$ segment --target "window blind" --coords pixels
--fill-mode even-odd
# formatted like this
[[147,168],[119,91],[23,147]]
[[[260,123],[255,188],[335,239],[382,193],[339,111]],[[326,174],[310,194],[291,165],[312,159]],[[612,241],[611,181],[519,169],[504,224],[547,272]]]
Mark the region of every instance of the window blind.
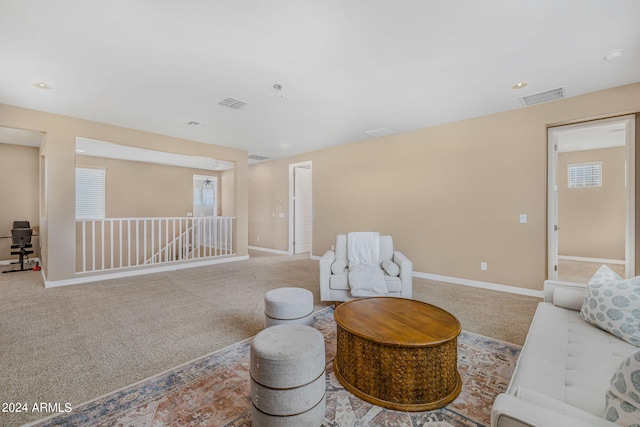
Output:
[[76,167],[76,219],[105,219],[105,169],[81,167]]
[[602,186],[602,178],[601,174],[602,164],[601,162],[591,162],[593,163],[573,164],[568,165],[568,188],[598,187]]

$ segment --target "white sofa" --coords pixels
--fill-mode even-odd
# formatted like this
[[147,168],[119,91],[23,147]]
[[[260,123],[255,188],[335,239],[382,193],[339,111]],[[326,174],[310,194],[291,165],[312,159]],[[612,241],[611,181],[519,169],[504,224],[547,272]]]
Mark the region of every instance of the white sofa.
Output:
[[[320,295],[322,301],[345,301],[354,299],[350,292],[348,276],[347,236],[341,234],[336,237],[335,249],[327,251],[320,260]],[[379,238],[379,259],[381,266],[384,261],[390,261],[397,265],[399,271],[398,275],[389,275],[385,270],[384,279],[390,296],[412,298],[412,262],[399,251],[394,251],[392,236],[382,234]],[[337,261],[343,261],[347,266],[344,270],[335,275],[332,271],[332,264]]]
[[491,427],[547,426],[551,427],[598,426],[621,427],[604,419],[605,397],[613,375],[624,359],[639,348],[583,320],[579,311],[586,292],[586,284],[546,281],[544,288],[544,301],[539,304],[507,391],[496,398],[492,409]]

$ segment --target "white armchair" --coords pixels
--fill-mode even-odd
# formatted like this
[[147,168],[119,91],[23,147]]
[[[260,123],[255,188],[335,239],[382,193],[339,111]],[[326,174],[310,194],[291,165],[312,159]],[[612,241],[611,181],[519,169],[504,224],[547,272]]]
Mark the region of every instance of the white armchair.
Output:
[[[347,235],[338,235],[336,239],[335,250],[328,250],[320,260],[320,295],[322,301],[345,301],[354,299],[350,292],[347,241]],[[412,262],[399,251],[394,251],[392,237],[388,235],[379,236],[379,264],[384,273],[384,281],[387,287],[388,295],[412,299]]]

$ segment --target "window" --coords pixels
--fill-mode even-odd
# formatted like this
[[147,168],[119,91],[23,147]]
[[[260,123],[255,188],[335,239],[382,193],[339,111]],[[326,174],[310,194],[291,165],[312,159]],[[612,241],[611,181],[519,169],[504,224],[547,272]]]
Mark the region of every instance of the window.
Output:
[[193,192],[194,216],[212,216],[216,215],[217,204],[216,195],[218,178],[214,176],[193,175]]
[[573,164],[568,164],[568,188],[602,187],[602,178],[601,174],[602,168],[602,162],[589,162],[591,163]]
[[101,168],[76,167],[76,219],[105,219],[105,169]]

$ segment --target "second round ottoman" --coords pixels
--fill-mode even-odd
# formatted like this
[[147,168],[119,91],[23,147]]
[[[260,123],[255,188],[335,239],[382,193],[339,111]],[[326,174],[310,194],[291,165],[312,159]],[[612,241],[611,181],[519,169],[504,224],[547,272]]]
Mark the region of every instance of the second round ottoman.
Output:
[[250,378],[252,424],[257,427],[282,427],[319,426],[324,422],[326,408],[325,349],[324,338],[320,332],[309,326],[298,324],[284,324],[267,328],[256,335],[250,347]]
[[297,323],[313,326],[313,296],[312,292],[306,289],[293,287],[284,287],[271,290],[265,293],[264,299],[265,307],[265,327],[289,323]]

